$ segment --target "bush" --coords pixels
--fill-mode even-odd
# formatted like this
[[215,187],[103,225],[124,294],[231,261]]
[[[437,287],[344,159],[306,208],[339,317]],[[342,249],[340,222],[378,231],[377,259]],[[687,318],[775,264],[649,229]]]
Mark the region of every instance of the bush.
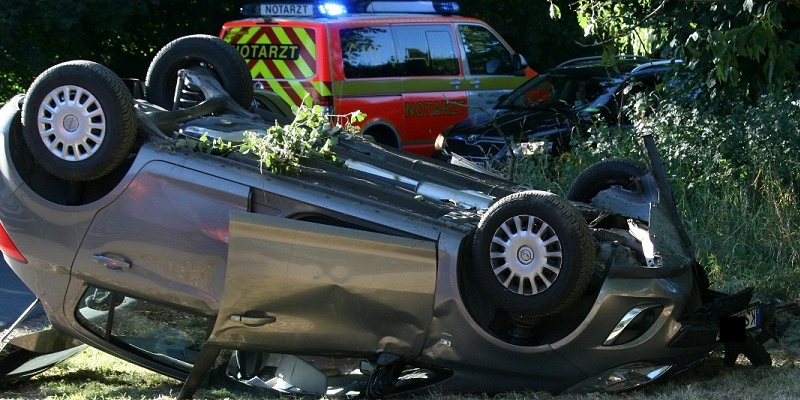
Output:
[[775,296],[794,301],[800,300],[800,291],[794,283],[800,281],[800,221],[798,198],[800,191],[800,153],[796,150],[800,141],[800,119],[794,117],[800,110],[800,97],[797,92],[778,95],[764,95],[753,104],[734,98],[712,103],[704,100],[686,101],[686,96],[673,96],[662,99],[658,112],[639,118],[648,99],[632,101],[627,112],[635,122],[632,130],[601,126],[592,129],[589,137],[576,139],[574,151],[552,161],[544,158],[519,160],[519,181],[564,194],[578,172],[594,162],[607,157],[628,157],[644,159],[640,135],[649,133],[655,139],[680,212],[697,249],[698,260],[706,265],[714,282],[720,282],[729,290],[753,285],[762,296]]

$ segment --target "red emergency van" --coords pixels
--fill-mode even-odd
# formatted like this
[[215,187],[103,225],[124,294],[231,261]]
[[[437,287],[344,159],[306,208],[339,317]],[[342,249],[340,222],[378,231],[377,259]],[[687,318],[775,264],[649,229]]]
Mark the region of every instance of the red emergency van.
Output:
[[536,74],[521,55],[515,53],[496,31],[481,20],[456,15],[459,9],[457,3],[440,1],[362,1],[350,4],[312,2],[251,4],[242,8],[242,13],[248,18],[225,23],[219,36],[235,46],[248,63],[257,89],[256,99],[263,106],[277,112],[289,113],[292,105],[317,104],[325,106],[330,114],[345,114],[359,109],[368,116],[362,125],[363,133],[372,136],[378,142],[425,155],[432,153],[434,139],[442,130],[472,114],[491,109],[498,98]]

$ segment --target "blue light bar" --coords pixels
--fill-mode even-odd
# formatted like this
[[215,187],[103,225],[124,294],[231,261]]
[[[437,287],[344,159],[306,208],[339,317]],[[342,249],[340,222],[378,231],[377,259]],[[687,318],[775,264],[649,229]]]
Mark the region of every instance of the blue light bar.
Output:
[[458,3],[454,1],[434,1],[433,3],[437,13],[445,15],[450,15],[458,13],[461,11]]
[[366,8],[366,12],[385,13],[427,13],[449,15],[459,12],[460,8],[457,2],[453,1],[433,1],[429,0],[409,1],[402,1],[381,0],[369,2]]
[[323,2],[325,3],[320,3],[317,7],[319,14],[333,17],[347,14],[347,8],[344,4],[337,2]]

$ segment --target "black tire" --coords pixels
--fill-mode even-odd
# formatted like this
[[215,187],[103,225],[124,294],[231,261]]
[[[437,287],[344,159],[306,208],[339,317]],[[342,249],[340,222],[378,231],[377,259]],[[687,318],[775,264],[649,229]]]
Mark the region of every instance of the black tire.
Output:
[[70,61],[51,67],[36,78],[29,89],[23,105],[24,138],[27,144],[38,163],[51,174],[69,181],[88,181],[104,176],[119,166],[133,149],[138,128],[132,95],[122,80],[108,68],[90,61]]
[[474,274],[482,291],[499,307],[517,316],[543,316],[557,313],[574,302],[586,289],[593,273],[595,253],[595,246],[588,227],[578,211],[568,202],[556,195],[541,191],[528,191],[511,194],[490,207],[481,219],[473,237],[472,248]]
[[634,191],[641,194],[643,191],[639,178],[648,173],[648,168],[644,163],[628,158],[612,158],[601,161],[590,166],[579,174],[575,180],[571,185],[566,196],[568,200],[588,203],[601,191],[609,188],[613,186],[620,186],[624,189]]
[[157,53],[149,67],[146,78],[146,95],[147,101],[167,109],[172,109],[176,84],[179,70],[194,67],[207,67],[213,71],[221,85],[236,102],[246,109],[250,109],[253,98],[253,91],[252,80],[248,66],[235,47],[221,39],[210,35],[191,35],[176,39],[165,46]]

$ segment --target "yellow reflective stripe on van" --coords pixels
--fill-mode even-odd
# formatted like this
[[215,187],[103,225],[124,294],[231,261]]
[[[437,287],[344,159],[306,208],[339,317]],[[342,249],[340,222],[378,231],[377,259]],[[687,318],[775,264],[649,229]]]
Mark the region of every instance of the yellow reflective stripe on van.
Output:
[[403,93],[403,81],[399,78],[372,78],[368,79],[357,79],[337,81],[334,86],[335,96],[341,97],[380,95],[390,95],[401,96]]
[[277,94],[285,101],[290,105],[298,105],[295,95],[298,95],[301,100],[308,93],[296,93],[293,89],[291,94],[283,87],[282,83],[274,80],[263,80],[262,82],[267,89]]
[[320,96],[331,96],[333,93],[330,83],[315,81],[311,83],[312,87],[318,92]]
[[305,79],[313,77],[315,73],[317,57],[317,49],[313,36],[314,28],[294,27],[287,28],[278,26],[257,27],[234,28],[225,35],[225,39],[235,46],[248,63],[251,69],[251,73],[254,78],[279,79]]
[[[285,29],[291,29],[296,36],[300,41],[300,46],[306,50],[312,57],[312,61],[316,63],[316,46],[313,38],[309,36],[306,28],[287,28],[277,27],[272,30],[278,38],[280,43],[285,44],[295,44],[287,34]],[[306,63],[304,59],[295,60],[296,68],[300,71],[301,76],[294,76],[294,73],[290,72],[284,61],[282,66],[276,61],[280,60],[273,60],[281,71],[284,77],[292,76],[296,79],[310,77],[314,75],[314,68]]]
[[306,82],[294,80],[295,81],[260,80],[265,86],[265,88],[277,94],[290,105],[298,105],[302,100],[306,105],[311,106],[314,98],[324,96],[330,96],[332,92],[328,84],[320,82]]
[[300,104],[301,101],[307,105],[311,105],[314,95],[313,93],[310,93],[303,83],[299,81],[290,81],[286,83],[288,83],[291,88],[299,97],[298,99],[294,101],[294,104]]
[[253,35],[257,32],[259,28],[255,27],[235,27],[230,29],[227,33],[223,39],[231,44],[246,43],[250,41]]
[[304,101],[310,105],[313,98],[331,95],[330,84],[309,81],[317,75],[317,50],[314,27],[257,26],[235,27],[225,34],[225,40],[234,45],[247,62],[253,79],[261,84],[267,89],[276,93],[290,105],[296,105]]

